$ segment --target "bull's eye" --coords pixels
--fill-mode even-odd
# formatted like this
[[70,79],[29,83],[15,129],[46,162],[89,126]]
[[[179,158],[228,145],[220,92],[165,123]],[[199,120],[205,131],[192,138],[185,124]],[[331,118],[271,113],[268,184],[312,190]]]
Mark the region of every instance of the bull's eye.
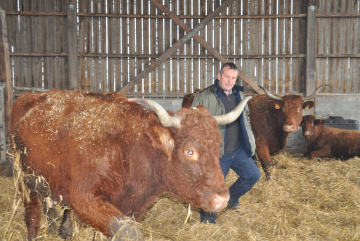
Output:
[[198,161],[199,158],[199,154],[196,148],[195,149],[193,148],[185,148],[184,153],[185,154],[187,159],[191,161]]

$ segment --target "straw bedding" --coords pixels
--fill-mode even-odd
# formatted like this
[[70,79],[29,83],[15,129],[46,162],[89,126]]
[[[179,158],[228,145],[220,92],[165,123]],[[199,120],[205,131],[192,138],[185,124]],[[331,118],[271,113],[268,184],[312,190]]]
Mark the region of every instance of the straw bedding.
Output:
[[[180,200],[166,193],[154,203],[141,223],[140,227],[145,240],[307,240],[360,240],[360,158],[356,157],[344,162],[331,158],[310,160],[295,152],[283,152],[273,157],[277,164],[272,170],[272,179],[267,181],[261,169],[262,176],[258,183],[246,194],[240,200],[240,207],[236,210],[225,210],[220,212],[218,216],[218,222],[216,225],[199,223],[199,209],[191,206],[191,217],[185,224],[188,214],[188,205]],[[0,176],[0,240],[27,240],[27,230],[24,221],[24,210],[14,183],[17,177],[11,178]],[[75,217],[73,221],[75,226],[72,240],[107,240],[107,238],[90,227],[79,222]],[[49,233],[49,224],[44,217],[37,240],[63,240],[56,234]],[[236,174],[229,172],[226,181],[229,185],[236,180]],[[63,210],[57,207],[59,213]],[[59,219],[57,225],[61,224]]]

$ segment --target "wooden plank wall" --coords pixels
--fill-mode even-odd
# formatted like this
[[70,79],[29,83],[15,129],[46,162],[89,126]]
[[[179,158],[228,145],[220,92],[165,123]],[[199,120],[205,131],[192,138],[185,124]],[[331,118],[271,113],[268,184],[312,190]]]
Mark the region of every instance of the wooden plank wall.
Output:
[[347,0],[343,1],[337,0],[330,1],[322,0],[318,2],[317,39],[316,47],[317,45],[316,74],[316,79],[318,84],[331,84],[333,87],[327,87],[330,93],[352,94],[356,94],[360,93],[360,17],[360,0]]
[[[65,11],[66,5],[61,1],[11,1],[1,1],[1,8],[6,10],[7,15],[8,37],[11,55],[12,77],[14,87],[31,88],[44,89],[57,88],[62,89],[67,88],[66,79],[66,73],[67,69],[66,60],[66,42],[64,39],[66,32],[66,28],[64,22],[65,18],[65,14],[58,14]],[[15,13],[20,11],[28,13],[35,12],[30,15],[24,14],[23,16]],[[43,14],[44,12],[56,14],[55,16]]]
[[[78,44],[78,74],[79,88],[97,91],[118,91],[159,56],[185,35],[183,30],[149,1],[131,0],[76,0],[77,16]],[[199,35],[224,57],[236,63],[242,72],[252,79],[259,85],[264,86],[275,93],[305,93],[306,17],[307,1],[297,0],[238,0],[223,13],[200,31]],[[65,89],[69,87],[67,69],[66,14],[69,0],[16,0],[0,0],[0,7],[6,10],[14,90],[28,88],[45,89],[56,88]],[[327,83],[333,84],[334,88],[327,88],[326,93],[360,93],[359,80],[359,47],[360,43],[359,16],[360,0],[317,0],[316,85]],[[179,97],[198,88],[205,88],[213,83],[221,63],[196,41],[191,38],[167,60],[149,74],[130,91],[131,95]],[[170,1],[159,1],[177,15],[192,29],[206,16],[214,11],[223,1],[186,0]]]

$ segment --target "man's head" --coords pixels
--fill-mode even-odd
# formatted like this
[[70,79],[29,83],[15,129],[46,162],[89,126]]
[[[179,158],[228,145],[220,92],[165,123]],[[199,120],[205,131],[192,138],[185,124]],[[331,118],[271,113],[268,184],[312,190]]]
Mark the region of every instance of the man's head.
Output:
[[228,94],[229,94],[231,89],[232,89],[236,82],[238,74],[237,66],[233,63],[224,63],[221,67],[219,72],[218,74],[219,84],[222,89]]

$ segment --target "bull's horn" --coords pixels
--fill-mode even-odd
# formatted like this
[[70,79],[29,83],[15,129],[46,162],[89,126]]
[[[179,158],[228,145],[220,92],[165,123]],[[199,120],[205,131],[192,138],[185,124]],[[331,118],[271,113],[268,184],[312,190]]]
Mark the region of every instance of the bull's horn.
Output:
[[127,100],[134,102],[140,102],[145,104],[150,107],[150,109],[154,111],[158,117],[161,124],[165,127],[173,127],[179,129],[180,127],[180,121],[177,117],[173,117],[168,114],[167,112],[161,105],[154,101],[148,99],[140,98],[132,98]]
[[304,98],[305,102],[306,101],[310,100],[314,98],[317,93],[318,95],[318,93],[322,87],[327,86],[332,86],[329,84],[324,84],[326,85],[322,85],[317,88],[310,96]]
[[253,97],[251,96],[247,96],[240,102],[234,110],[226,114],[219,116],[214,116],[219,126],[220,125],[225,125],[231,123],[237,119],[239,117],[248,101]]
[[330,115],[331,114],[326,114],[328,115],[317,117],[314,118],[322,120],[324,119],[327,119]]
[[273,99],[280,100],[282,100],[282,98],[274,95],[268,91],[268,90],[261,86],[258,86],[263,89],[267,96],[268,96]]

